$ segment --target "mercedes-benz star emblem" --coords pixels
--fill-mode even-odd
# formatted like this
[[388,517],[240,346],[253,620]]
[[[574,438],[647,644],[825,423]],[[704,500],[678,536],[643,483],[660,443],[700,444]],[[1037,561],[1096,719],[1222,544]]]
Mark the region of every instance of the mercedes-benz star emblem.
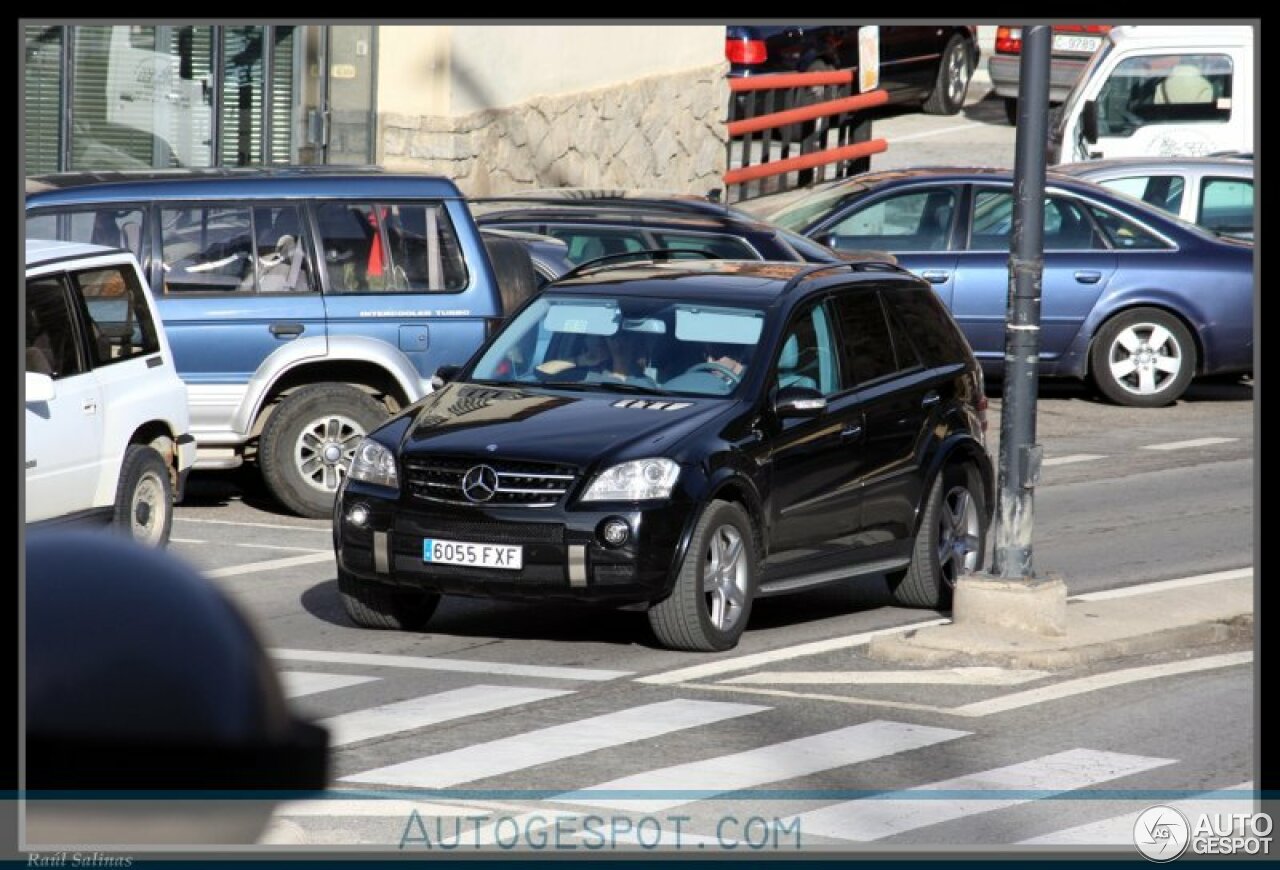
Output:
[[470,501],[478,503],[485,502],[491,499],[497,490],[498,486],[498,476],[495,470],[486,465],[477,465],[467,471],[462,481],[462,492]]

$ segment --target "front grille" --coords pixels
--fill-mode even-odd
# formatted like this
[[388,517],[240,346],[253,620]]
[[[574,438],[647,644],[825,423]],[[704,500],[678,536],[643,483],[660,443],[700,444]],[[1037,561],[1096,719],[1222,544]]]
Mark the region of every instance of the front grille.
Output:
[[[486,458],[424,457],[406,457],[403,462],[409,491],[415,498],[438,503],[471,506],[479,504],[491,506],[553,507],[573,485],[578,471],[571,466],[550,463],[505,461]],[[463,490],[463,480],[471,469],[481,465],[490,467],[497,475],[497,487],[490,499],[478,502],[468,498]]]
[[397,535],[397,540],[404,539],[403,552],[421,554],[421,538],[437,538],[485,544],[564,544],[564,525],[557,523],[507,523],[483,521],[473,522],[430,518],[413,523],[412,539],[403,534]]

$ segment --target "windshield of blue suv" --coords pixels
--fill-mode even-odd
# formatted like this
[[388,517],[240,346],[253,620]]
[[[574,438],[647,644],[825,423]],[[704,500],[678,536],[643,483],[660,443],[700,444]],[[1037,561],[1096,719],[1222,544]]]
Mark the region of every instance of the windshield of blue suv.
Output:
[[535,300],[502,330],[480,357],[467,379],[477,383],[532,384],[662,395],[724,396],[732,393],[750,369],[764,325],[764,310],[649,297],[574,296],[550,294]]

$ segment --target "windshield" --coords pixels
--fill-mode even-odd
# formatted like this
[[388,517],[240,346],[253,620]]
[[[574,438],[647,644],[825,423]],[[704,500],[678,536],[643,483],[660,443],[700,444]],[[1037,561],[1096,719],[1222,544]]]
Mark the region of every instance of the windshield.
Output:
[[1108,38],[1104,38],[1102,44],[1091,56],[1069,92],[1057,117],[1057,123],[1053,125],[1053,131],[1058,141],[1064,141],[1062,137],[1066,120],[1072,116],[1080,99],[1082,94],[1087,87],[1094,72],[1114,48],[1114,43]]
[[494,338],[465,379],[482,383],[552,385],[656,395],[724,396],[731,394],[750,370],[765,321],[763,309],[710,305],[674,299],[645,297],[574,296],[552,293],[536,299]]
[[835,211],[849,199],[859,196],[867,190],[867,186],[856,183],[843,183],[831,189],[806,196],[770,215],[768,220],[786,229],[801,233],[829,213]]

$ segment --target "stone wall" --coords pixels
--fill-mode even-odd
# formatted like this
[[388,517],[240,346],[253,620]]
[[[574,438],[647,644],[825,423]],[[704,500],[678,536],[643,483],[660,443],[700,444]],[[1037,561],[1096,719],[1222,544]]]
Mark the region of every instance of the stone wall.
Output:
[[640,79],[625,84],[575,94],[538,97],[518,106],[486,110],[455,118],[382,113],[379,118],[377,162],[387,168],[429,171],[454,179],[468,196],[496,195],[529,188],[574,187],[645,188],[664,191],[700,193],[723,186],[722,175],[726,167],[726,115],[729,98],[725,63],[686,72]]

